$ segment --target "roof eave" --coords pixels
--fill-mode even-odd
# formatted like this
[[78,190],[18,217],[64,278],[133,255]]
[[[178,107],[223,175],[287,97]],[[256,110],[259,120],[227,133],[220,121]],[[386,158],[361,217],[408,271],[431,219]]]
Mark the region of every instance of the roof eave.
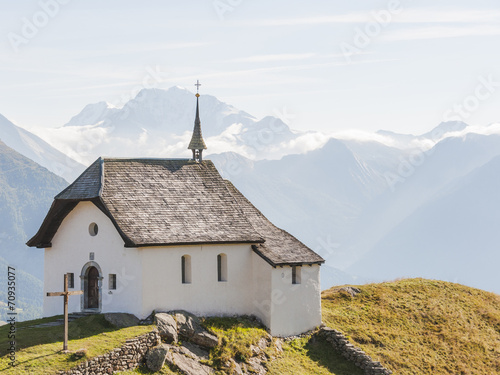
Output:
[[316,264],[320,265],[326,262],[325,261],[324,259],[316,261],[312,261],[290,262],[275,262],[265,255],[254,245],[255,246],[252,246],[253,251],[263,259],[274,268],[278,267],[287,266],[293,266],[312,265]]
[[149,247],[173,246],[203,245],[222,245],[227,244],[225,245],[236,244],[249,244],[264,243],[263,238],[258,240],[249,240],[227,241],[201,241],[179,242],[157,243],[135,243],[132,245],[124,245],[128,248]]
[[[30,240],[26,242],[26,245],[30,247],[44,248],[48,248],[52,246],[52,239],[65,217],[76,207],[79,202],[90,201],[109,218],[122,238],[127,248],[128,247],[136,247],[134,242],[124,233],[118,225],[115,219],[103,201],[101,197],[93,197],[95,198],[73,199],[55,199],[53,202],[51,207],[37,233]],[[46,232],[50,230],[52,225],[56,225],[54,232],[50,238],[45,238],[43,237]],[[67,203],[61,207],[55,207],[63,203]],[[63,216],[58,217],[59,214]],[[55,224],[52,222],[56,220]]]

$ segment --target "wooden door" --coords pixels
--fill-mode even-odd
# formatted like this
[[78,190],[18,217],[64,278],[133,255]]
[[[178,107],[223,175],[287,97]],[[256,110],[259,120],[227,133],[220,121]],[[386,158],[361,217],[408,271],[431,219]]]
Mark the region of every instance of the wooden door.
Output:
[[91,266],[88,271],[88,289],[87,294],[88,308],[99,308],[99,292],[98,281],[99,273],[96,267]]

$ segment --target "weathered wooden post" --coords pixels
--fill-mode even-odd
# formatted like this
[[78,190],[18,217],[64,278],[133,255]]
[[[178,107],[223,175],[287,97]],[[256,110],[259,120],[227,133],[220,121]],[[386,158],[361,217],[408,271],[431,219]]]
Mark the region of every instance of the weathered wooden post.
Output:
[[68,352],[68,303],[70,295],[80,295],[84,293],[81,290],[77,291],[68,291],[68,274],[64,274],[64,292],[48,292],[46,296],[64,296],[64,335],[63,352]]

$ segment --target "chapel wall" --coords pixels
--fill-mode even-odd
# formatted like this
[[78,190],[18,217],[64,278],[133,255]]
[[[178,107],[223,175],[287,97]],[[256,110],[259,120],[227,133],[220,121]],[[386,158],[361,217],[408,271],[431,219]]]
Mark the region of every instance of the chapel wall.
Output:
[[321,325],[321,306],[320,269],[319,265],[305,265],[300,267],[300,284],[292,284],[292,266],[275,267],[272,271],[272,288],[271,321],[269,326],[272,336],[287,336],[296,335],[313,329]]
[[270,327],[271,321],[272,299],[272,273],[273,267],[257,254],[254,251],[252,256],[253,276],[252,280],[254,285],[254,292],[252,302],[252,314],[256,316],[268,327]]
[[[252,262],[253,252],[249,244],[232,244],[230,245],[195,245],[139,248],[142,256],[143,278],[143,304],[140,319],[148,316],[153,310],[160,311],[168,311],[178,309],[186,310],[197,315],[219,315],[252,314],[253,293],[252,270]],[[225,254],[227,261],[227,281],[218,281],[217,254]],[[181,256],[189,256],[191,265],[191,282],[182,284]]]
[[[140,255],[137,249],[124,247],[124,243],[110,219],[91,202],[82,201],[65,217],[52,241],[52,247],[45,249],[44,272],[44,316],[51,316],[63,313],[62,297],[47,297],[46,292],[62,291],[64,273],[74,273],[74,288],[69,290],[83,290],[80,277],[84,265],[90,262],[90,252],[94,253],[94,262],[100,267],[102,280],[100,282],[101,294],[101,312],[128,312],[136,315],[140,311],[139,302],[142,289]],[[70,296],[69,301],[69,312],[81,312],[81,296]],[[116,289],[111,291],[109,283],[109,274],[116,274]],[[98,224],[98,234],[92,237],[89,232],[90,223]]]

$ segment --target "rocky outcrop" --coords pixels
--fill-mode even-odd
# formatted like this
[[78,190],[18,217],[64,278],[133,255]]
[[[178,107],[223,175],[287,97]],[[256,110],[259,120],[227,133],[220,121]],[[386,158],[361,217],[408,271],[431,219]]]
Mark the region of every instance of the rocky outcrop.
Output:
[[347,293],[348,294],[352,297],[356,297],[357,294],[361,293],[361,290],[358,288],[350,286],[339,288],[338,291]]
[[[170,344],[163,344],[163,347],[168,348],[168,352],[165,356],[165,363],[185,375],[198,375],[213,374],[214,370],[203,363],[209,359],[209,350],[219,345],[218,337],[204,329],[201,325],[200,319],[194,315],[185,311],[171,311],[167,313],[161,312],[154,314],[154,321],[157,325],[160,336]],[[263,375],[267,373],[265,363],[270,359],[267,354],[269,346],[275,343],[275,353],[281,352],[281,341],[273,339],[272,335],[268,335],[259,340],[255,345],[251,345],[251,357],[244,362],[239,362],[232,358],[223,365],[225,372],[233,374],[244,375],[248,374]],[[178,340],[182,340],[182,345],[176,345]]]
[[139,325],[139,321],[140,322],[138,318],[132,314],[126,313],[105,313],[104,316],[105,320],[107,321],[116,327],[121,328],[131,327],[134,326]]
[[161,344],[149,350],[146,359],[146,364],[149,370],[156,372],[162,368],[165,362],[172,368],[174,368],[181,373],[185,375],[207,375],[215,373],[213,369],[201,363],[204,360],[209,360],[209,355],[208,351],[194,344],[187,342],[181,346],[166,344]]
[[168,343],[177,342],[178,340],[177,323],[173,316],[167,313],[159,313],[154,315],[154,322],[158,329],[160,335],[162,339]]
[[[188,349],[187,352],[185,347],[170,346],[170,350],[167,355],[166,360],[170,365],[172,367],[176,368],[180,372],[185,375],[209,375],[214,373],[214,370],[212,368],[201,363],[202,358],[198,356],[193,352]],[[206,357],[208,360],[208,352]]]
[[333,348],[337,350],[347,359],[354,363],[358,367],[364,370],[366,375],[389,375],[393,373],[384,367],[378,362],[375,361],[361,349],[355,346],[340,332],[334,329],[327,327],[322,327],[319,332],[320,336],[325,338],[330,344],[331,342]]
[[150,348],[147,354],[146,359],[146,365],[148,369],[155,372],[160,371],[164,364],[168,353],[169,349],[168,345],[164,344],[160,344],[160,345]]
[[177,342],[179,336],[186,340],[207,348],[212,348],[218,345],[218,338],[214,335],[206,330],[201,326],[199,318],[192,314],[185,311],[174,311],[167,313],[156,313],[154,319],[160,332],[161,337],[165,339],[168,342]]

